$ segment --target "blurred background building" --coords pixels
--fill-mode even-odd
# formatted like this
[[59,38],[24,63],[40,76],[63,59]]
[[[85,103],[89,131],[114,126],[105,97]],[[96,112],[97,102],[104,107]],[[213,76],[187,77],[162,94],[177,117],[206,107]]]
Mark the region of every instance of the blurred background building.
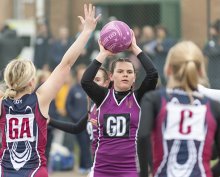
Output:
[[33,20],[35,23],[43,21],[47,22],[53,35],[57,34],[59,26],[67,26],[73,36],[77,31],[77,27],[79,23],[77,16],[82,14],[82,5],[85,3],[90,2],[97,5],[98,9],[103,15],[102,20],[104,24],[110,16],[114,16],[132,26],[136,25],[140,26],[161,24],[165,25],[170,33],[175,37],[180,37],[190,39],[195,41],[202,46],[207,39],[208,30],[208,26],[220,16],[220,0],[144,0],[61,0],[0,0],[0,24],[3,25],[7,19],[28,20]]

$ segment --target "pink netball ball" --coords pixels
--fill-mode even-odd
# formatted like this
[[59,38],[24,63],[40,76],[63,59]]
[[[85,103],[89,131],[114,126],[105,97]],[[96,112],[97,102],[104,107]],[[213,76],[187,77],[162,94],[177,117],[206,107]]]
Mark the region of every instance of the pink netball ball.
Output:
[[121,21],[112,21],[108,23],[102,28],[102,29],[100,33],[100,41],[104,48],[114,53],[122,52],[123,51],[127,49],[128,49],[131,44],[132,40],[132,36],[130,27],[125,23]]

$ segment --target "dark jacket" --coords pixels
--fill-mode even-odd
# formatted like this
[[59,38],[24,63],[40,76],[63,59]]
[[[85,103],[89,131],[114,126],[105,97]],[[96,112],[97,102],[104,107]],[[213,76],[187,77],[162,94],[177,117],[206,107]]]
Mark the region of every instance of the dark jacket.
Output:
[[82,89],[81,85],[77,84],[70,89],[70,90],[67,97],[66,104],[66,108],[68,116],[72,119],[75,124],[77,122],[86,114],[87,110],[87,96],[83,89]]
[[3,70],[7,64],[10,60],[14,59],[19,56],[23,47],[23,43],[21,39],[16,35],[16,31],[12,30],[7,30],[1,35],[0,40],[0,70]]

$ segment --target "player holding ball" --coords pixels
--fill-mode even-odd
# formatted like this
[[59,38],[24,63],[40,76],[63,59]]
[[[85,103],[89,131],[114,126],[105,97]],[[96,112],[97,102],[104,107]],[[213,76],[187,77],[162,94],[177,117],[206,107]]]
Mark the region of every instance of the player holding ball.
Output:
[[[135,69],[132,63],[128,59],[122,58],[116,60],[112,63],[110,76],[112,88],[105,88],[98,85],[93,81],[97,72],[107,57],[119,51],[111,47],[111,51],[107,50],[103,46],[102,44],[103,41],[101,36],[100,51],[95,60],[89,65],[82,78],[81,83],[83,88],[91,99],[92,99],[97,106],[98,116],[98,127],[99,131],[98,140],[98,144],[95,153],[93,166],[89,177],[138,177],[138,172],[136,166],[137,155],[136,150],[136,138],[141,110],[139,104],[142,97],[148,91],[155,89],[158,78],[158,73],[149,57],[147,57],[137,45],[133,33],[130,29],[128,30],[131,34],[131,42],[128,49],[135,54],[143,66],[146,73],[146,76],[141,85],[136,91],[132,87],[136,79]],[[117,32],[116,36],[120,36],[120,29],[114,28]],[[117,40],[114,37],[110,39]],[[110,40],[113,44],[115,42]],[[126,44],[122,42],[121,45]]]

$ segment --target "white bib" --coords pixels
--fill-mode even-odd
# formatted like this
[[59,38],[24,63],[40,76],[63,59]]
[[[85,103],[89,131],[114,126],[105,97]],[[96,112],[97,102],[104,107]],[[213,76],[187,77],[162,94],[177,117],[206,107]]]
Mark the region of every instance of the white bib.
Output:
[[175,139],[182,140],[193,140],[204,141],[206,133],[205,120],[207,109],[205,105],[190,105],[176,104],[171,102],[167,104],[167,122],[164,134],[164,138],[167,140]]

